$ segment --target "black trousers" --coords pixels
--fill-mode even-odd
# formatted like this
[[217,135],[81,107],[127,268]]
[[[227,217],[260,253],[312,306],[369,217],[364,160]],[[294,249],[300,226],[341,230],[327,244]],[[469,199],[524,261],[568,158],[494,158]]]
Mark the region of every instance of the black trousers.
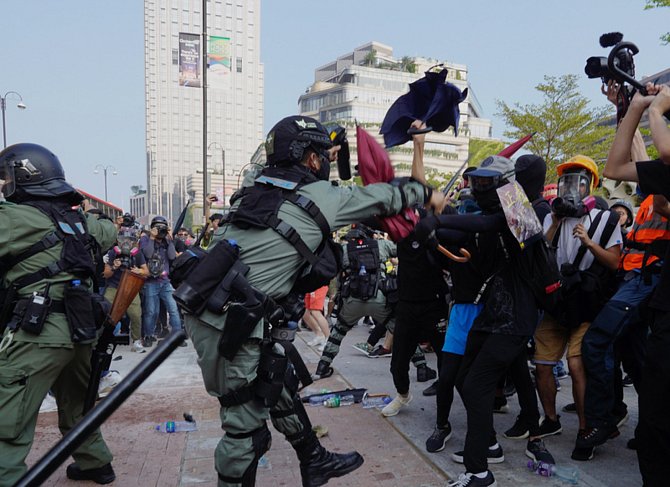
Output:
[[442,358],[440,367],[438,384],[436,400],[437,400],[437,419],[436,423],[438,427],[444,427],[448,422],[453,401],[456,384],[456,380],[463,360],[463,356],[449,352],[441,352]]
[[471,330],[468,336],[464,358],[457,380],[467,412],[467,430],[464,453],[464,462],[467,472],[476,473],[488,470],[487,457],[488,448],[495,440],[495,432],[493,426],[493,408],[496,384],[520,354],[524,353],[529,336],[506,335]]
[[439,331],[437,326],[440,320],[446,318],[448,313],[445,301],[441,299],[439,300],[417,302],[401,301],[396,305],[396,321],[394,333],[393,348],[390,368],[396,390],[400,394],[407,394],[409,390],[409,364],[419,342],[428,340],[438,356],[438,370],[441,364],[441,352],[444,342],[444,334]]
[[535,436],[539,434],[539,422],[540,416],[535,386],[532,381],[527,361],[528,356],[526,347],[524,347],[513,361],[509,369],[509,375],[516,389],[520,410],[519,418],[529,429],[530,436]]
[[646,359],[643,372],[642,385],[639,397],[639,422],[636,434],[638,441],[638,459],[644,487],[659,487],[668,485],[667,461],[670,456],[670,415],[667,408],[670,403],[670,312],[658,312],[651,327],[651,333],[648,339]]

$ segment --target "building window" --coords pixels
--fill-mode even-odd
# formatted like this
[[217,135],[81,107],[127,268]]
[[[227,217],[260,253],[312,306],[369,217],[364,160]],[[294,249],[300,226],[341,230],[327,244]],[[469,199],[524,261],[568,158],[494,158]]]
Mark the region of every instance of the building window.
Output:
[[236,70],[238,73],[242,73],[242,59],[241,57],[237,57],[236,60]]
[[178,49],[172,49],[172,64],[174,65],[178,65]]

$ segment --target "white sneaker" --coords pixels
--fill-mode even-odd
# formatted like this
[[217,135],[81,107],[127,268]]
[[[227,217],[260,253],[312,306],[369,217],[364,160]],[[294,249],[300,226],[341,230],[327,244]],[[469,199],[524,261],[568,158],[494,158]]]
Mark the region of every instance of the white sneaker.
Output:
[[105,397],[110,393],[115,386],[119,384],[122,379],[121,375],[118,371],[112,370],[108,374],[103,377],[100,382],[98,391],[98,395],[100,398]]
[[144,348],[142,344],[142,340],[135,340],[132,345],[131,347],[131,351],[138,353],[146,353],[146,349]]
[[381,412],[383,416],[388,417],[394,416],[398,414],[401,409],[406,406],[412,401],[413,397],[410,392],[406,397],[401,396],[400,394],[395,397],[390,403],[383,408]]
[[323,335],[316,335],[313,339],[308,342],[307,343],[308,346],[312,346],[312,347],[320,345],[325,338]]
[[50,394],[48,392],[42,403],[39,410],[39,413],[43,413],[57,411],[58,409],[55,398]]

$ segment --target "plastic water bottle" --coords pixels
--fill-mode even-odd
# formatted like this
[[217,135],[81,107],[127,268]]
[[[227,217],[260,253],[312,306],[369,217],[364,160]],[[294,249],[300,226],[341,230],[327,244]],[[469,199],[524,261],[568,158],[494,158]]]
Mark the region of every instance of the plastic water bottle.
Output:
[[342,406],[346,406],[354,404],[355,400],[353,394],[341,395],[343,396],[336,395],[328,399],[323,402],[323,406],[330,408],[336,408]]
[[542,462],[538,462],[530,460],[527,465],[529,469],[541,476],[548,477],[555,477],[573,485],[577,485],[579,480],[579,471],[576,469],[571,467],[559,466]]
[[271,467],[270,460],[269,462],[268,458],[264,455],[259,459],[257,468],[260,469],[270,469]]
[[155,430],[165,433],[186,432],[193,431],[197,431],[197,426],[196,422],[180,421],[168,421],[155,426]]
[[365,276],[367,273],[365,265],[361,265],[359,272],[359,276]]
[[325,394],[315,395],[309,398],[309,404],[312,406],[320,406],[324,405],[324,402],[337,396],[335,395],[337,394],[327,393],[323,393]]
[[81,285],[81,280],[76,279],[71,281],[72,287],[77,287]]
[[362,402],[362,406],[364,409],[377,408],[383,408],[393,400],[389,395],[384,395],[370,396],[366,393],[363,397]]

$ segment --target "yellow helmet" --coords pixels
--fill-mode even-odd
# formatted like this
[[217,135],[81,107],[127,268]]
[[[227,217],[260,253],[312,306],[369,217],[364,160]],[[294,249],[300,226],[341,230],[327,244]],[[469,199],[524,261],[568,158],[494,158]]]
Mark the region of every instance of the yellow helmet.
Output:
[[561,177],[564,172],[575,169],[578,170],[583,169],[591,173],[591,193],[599,184],[598,168],[594,160],[589,157],[582,155],[577,155],[560,164],[556,167],[558,176]]

